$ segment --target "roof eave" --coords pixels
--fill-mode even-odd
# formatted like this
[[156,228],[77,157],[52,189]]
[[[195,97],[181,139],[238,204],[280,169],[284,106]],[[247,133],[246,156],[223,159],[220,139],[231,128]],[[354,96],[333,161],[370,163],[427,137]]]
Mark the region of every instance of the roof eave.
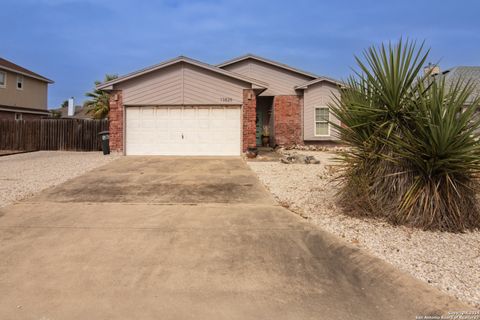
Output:
[[135,72],[130,73],[126,75],[110,81],[102,83],[96,86],[96,89],[103,90],[113,90],[113,85],[142,75],[148,73],[167,67],[174,64],[182,62],[191,64],[232,78],[249,83],[253,86],[254,85],[263,88],[267,88],[268,84],[258,80],[254,79],[232,72],[213,66],[203,63],[199,61],[182,56],[175,58],[150,67],[145,68]]
[[54,82],[53,80],[40,76],[36,76],[11,68],[3,66],[0,66],[0,69],[6,70],[11,72],[19,74],[41,81],[51,84],[55,83]]
[[345,83],[344,85],[342,82],[322,77],[321,78],[315,79],[311,81],[305,83],[301,85],[294,87],[295,90],[304,90],[308,89],[308,87],[321,82],[328,82],[336,85],[341,87],[345,87]]

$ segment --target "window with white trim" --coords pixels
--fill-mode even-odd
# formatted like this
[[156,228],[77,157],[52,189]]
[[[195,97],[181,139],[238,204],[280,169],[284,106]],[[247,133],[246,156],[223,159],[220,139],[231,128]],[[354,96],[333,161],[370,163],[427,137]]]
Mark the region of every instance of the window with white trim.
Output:
[[329,118],[330,114],[329,109],[328,107],[316,107],[315,110],[315,136],[329,136],[330,134],[330,127]]
[[24,86],[24,77],[21,75],[17,75],[16,84],[16,88],[19,90],[23,90]]
[[21,113],[15,113],[15,120],[22,120],[23,118],[23,114]]
[[4,88],[6,87],[7,77],[7,73],[3,71],[0,71],[0,88]]

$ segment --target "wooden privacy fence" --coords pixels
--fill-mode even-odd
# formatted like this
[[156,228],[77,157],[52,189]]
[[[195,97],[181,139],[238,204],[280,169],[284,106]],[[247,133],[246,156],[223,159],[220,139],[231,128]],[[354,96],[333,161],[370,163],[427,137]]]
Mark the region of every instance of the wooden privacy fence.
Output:
[[97,134],[102,131],[108,130],[108,120],[72,119],[40,119],[36,120],[0,120],[0,150],[24,150],[28,151],[35,150],[55,150],[78,151],[94,151],[101,150],[101,137]]

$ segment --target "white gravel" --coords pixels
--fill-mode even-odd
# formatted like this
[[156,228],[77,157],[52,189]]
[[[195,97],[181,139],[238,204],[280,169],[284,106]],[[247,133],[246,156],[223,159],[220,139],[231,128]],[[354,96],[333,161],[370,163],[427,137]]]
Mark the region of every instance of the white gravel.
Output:
[[314,155],[321,160],[321,165],[285,164],[277,162],[247,162],[280,203],[308,219],[313,223],[351,243],[367,250],[372,254],[392,264],[402,270],[473,306],[480,308],[480,232],[469,232],[461,234],[430,232],[404,227],[393,226],[380,220],[359,218],[343,215],[335,202],[336,185],[332,180],[336,172],[332,154],[325,152],[300,151],[303,154]]
[[14,202],[31,196],[46,188],[60,184],[70,179],[107,163],[119,157],[118,155],[113,154],[105,156],[100,152],[73,152],[51,151],[41,151],[0,157],[0,207],[5,206]]

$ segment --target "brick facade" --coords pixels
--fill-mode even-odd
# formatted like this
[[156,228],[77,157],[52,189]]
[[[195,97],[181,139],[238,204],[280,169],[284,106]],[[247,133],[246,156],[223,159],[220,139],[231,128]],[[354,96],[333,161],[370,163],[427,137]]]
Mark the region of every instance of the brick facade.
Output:
[[245,89],[243,92],[243,104],[242,108],[243,114],[242,113],[243,121],[242,120],[243,129],[242,149],[244,153],[248,147],[256,147],[256,96],[253,90],[249,89]]
[[110,93],[110,107],[109,116],[110,148],[112,151],[123,152],[123,115],[124,109],[122,95],[122,90],[117,90]]
[[[301,96],[275,96],[273,101],[274,131],[275,144],[285,146],[296,144],[303,144],[302,131],[302,114],[303,100]],[[110,98],[109,129],[110,133],[110,147],[112,151],[123,152],[124,139],[123,134],[124,130],[123,126],[124,108],[121,90],[111,91]],[[246,88],[243,92],[242,119],[242,151],[245,152],[247,148],[256,146],[256,96],[254,91]]]
[[275,144],[282,146],[287,146],[296,144],[301,145],[303,144],[302,131],[302,119],[303,99],[301,96],[293,95],[286,95],[282,96],[275,96],[273,101],[274,127],[274,132]]

